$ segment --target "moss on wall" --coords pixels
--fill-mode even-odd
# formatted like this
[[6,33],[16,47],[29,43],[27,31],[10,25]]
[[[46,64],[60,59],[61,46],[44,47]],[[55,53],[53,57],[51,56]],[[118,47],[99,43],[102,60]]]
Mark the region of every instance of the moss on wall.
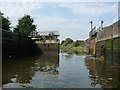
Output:
[[104,45],[106,49],[105,48],[105,52],[106,56],[105,54],[106,58],[110,58],[113,57],[111,58],[119,57],[120,50],[120,46],[119,41],[120,43],[120,37],[118,37],[116,38],[110,39],[102,41],[96,43],[96,56],[99,57],[100,57],[101,53],[101,47]]

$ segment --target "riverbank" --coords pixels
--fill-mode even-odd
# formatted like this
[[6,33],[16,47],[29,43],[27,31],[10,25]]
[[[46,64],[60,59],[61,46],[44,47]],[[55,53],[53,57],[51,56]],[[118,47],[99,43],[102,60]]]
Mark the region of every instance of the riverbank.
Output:
[[84,41],[79,40],[73,41],[72,39],[68,38],[64,41],[63,40],[60,46],[61,53],[62,52],[72,53],[79,54],[83,54],[84,52]]

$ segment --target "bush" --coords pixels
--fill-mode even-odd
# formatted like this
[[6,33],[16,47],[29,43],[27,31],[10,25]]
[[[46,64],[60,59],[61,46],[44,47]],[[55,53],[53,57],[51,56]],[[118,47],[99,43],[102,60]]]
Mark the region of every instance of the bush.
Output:
[[79,46],[83,46],[84,45],[84,41],[77,40],[75,43],[75,47]]
[[62,46],[65,41],[64,42],[64,39],[61,43]]
[[72,43],[74,41],[72,39],[68,38],[65,40],[66,45],[65,43],[65,46]]
[[75,43],[75,47],[77,47],[77,46],[81,45],[81,41],[79,40],[78,39]]

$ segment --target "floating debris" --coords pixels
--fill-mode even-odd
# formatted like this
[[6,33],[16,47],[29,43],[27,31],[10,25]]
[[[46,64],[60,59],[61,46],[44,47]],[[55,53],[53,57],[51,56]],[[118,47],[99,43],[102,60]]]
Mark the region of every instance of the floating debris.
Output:
[[108,67],[112,68],[115,68],[117,66],[114,65],[112,65]]
[[18,83],[11,83],[3,85],[3,88],[25,88],[23,87]]
[[15,78],[13,78],[10,80],[14,83],[16,83],[17,79]]
[[110,81],[112,81],[114,79],[112,78],[106,78]]
[[33,86],[29,84],[20,84],[22,87],[27,88],[33,88]]

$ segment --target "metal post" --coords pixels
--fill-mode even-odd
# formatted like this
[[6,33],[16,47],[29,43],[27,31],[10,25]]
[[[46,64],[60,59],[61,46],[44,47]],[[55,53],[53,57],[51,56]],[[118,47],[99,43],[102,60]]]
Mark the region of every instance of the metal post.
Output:
[[113,35],[114,25],[112,25],[111,36],[111,52],[112,56],[111,54],[112,58],[111,58],[113,61]]
[[93,21],[89,22],[91,23],[91,31],[93,27]]
[[103,30],[103,23],[105,22],[101,21],[101,30]]

